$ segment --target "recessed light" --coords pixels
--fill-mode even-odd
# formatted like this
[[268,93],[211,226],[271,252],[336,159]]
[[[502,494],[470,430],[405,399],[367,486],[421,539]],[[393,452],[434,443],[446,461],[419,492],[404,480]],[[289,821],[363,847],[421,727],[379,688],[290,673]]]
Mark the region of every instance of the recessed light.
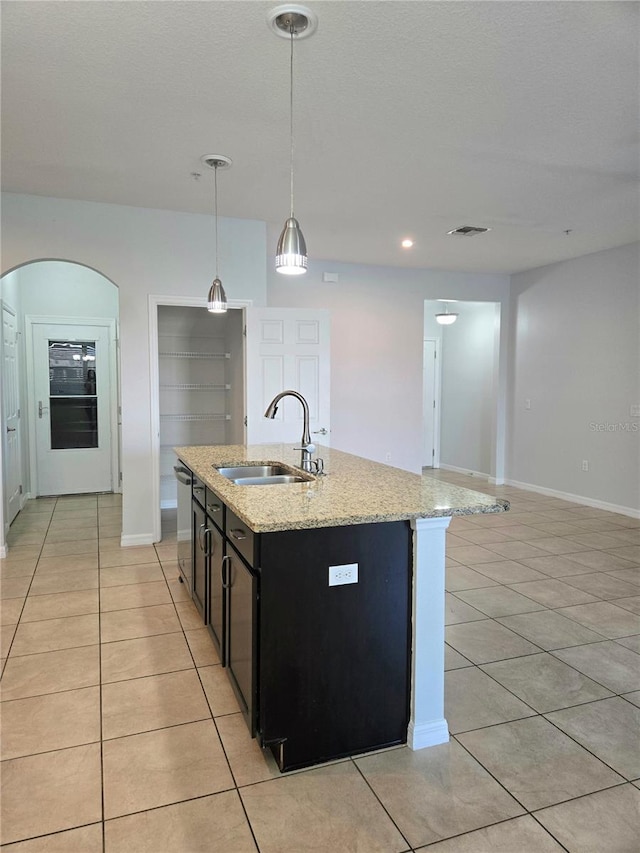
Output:
[[414,244],[413,240],[409,238],[406,238],[402,240],[401,245],[403,248],[411,248]]

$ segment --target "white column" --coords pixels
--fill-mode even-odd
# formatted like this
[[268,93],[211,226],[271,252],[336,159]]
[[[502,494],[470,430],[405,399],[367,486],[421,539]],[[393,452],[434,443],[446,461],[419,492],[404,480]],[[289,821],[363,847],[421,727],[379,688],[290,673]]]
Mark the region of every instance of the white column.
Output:
[[444,717],[444,624],[445,536],[451,517],[432,518],[420,518],[412,521],[413,534],[413,624],[411,713],[408,731],[408,746],[415,750],[447,742],[449,738],[448,726]]

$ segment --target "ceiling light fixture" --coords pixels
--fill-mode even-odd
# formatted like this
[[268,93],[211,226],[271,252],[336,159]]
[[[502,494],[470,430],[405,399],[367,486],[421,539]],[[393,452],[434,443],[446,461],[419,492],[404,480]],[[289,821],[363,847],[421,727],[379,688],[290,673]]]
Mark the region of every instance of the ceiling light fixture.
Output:
[[277,35],[290,39],[290,216],[286,221],[277,244],[275,266],[279,273],[290,275],[306,274],[308,261],[306,243],[299,224],[294,215],[294,162],[293,81],[294,39],[306,38],[313,33],[317,26],[317,17],[305,7],[293,4],[277,7],[270,12],[267,19],[269,24]]
[[225,169],[231,166],[232,160],[225,155],[211,154],[202,156],[201,161],[205,166],[214,170],[214,219],[215,241],[215,277],[209,290],[207,309],[210,313],[220,314],[227,312],[227,298],[221,281],[218,274],[218,204],[217,173],[218,169]]
[[435,318],[437,322],[441,325],[450,325],[454,323],[458,317],[458,313],[450,312],[449,313],[447,304],[445,302],[445,312],[435,314]]
[[409,248],[413,247],[414,243],[413,239],[408,238],[406,238],[402,240],[401,245],[403,248]]
[[447,232],[448,235],[455,236],[459,236],[472,237],[477,235],[486,233],[491,230],[491,228],[476,226],[463,226]]

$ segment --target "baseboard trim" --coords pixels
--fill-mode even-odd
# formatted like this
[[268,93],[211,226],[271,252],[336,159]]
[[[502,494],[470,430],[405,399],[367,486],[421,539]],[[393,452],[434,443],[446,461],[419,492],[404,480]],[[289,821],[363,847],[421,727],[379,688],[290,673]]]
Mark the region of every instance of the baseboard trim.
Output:
[[8,555],[8,550],[6,545],[0,545],[0,558],[5,559]]
[[447,464],[441,463],[440,468],[452,472],[485,478],[489,481],[491,481],[491,476],[487,473],[477,471],[470,469],[463,468]]
[[604,510],[631,517],[640,519],[640,509],[618,505],[611,503],[587,497],[564,492],[557,490],[509,479],[505,479],[505,484],[511,486],[525,490],[587,506]]
[[449,732],[447,723],[445,719],[442,719],[422,724],[415,724],[410,721],[407,732],[407,744],[410,749],[417,750],[449,742]]
[[145,534],[121,535],[121,547],[127,547],[149,545],[153,545],[155,540],[152,533]]

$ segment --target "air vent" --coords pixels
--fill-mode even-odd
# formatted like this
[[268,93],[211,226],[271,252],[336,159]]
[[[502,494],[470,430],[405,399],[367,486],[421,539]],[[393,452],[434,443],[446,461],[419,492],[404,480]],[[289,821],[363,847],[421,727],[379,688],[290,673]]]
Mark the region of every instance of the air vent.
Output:
[[483,227],[469,226],[463,226],[461,227],[448,232],[449,235],[456,235],[470,237],[487,232],[492,229]]

